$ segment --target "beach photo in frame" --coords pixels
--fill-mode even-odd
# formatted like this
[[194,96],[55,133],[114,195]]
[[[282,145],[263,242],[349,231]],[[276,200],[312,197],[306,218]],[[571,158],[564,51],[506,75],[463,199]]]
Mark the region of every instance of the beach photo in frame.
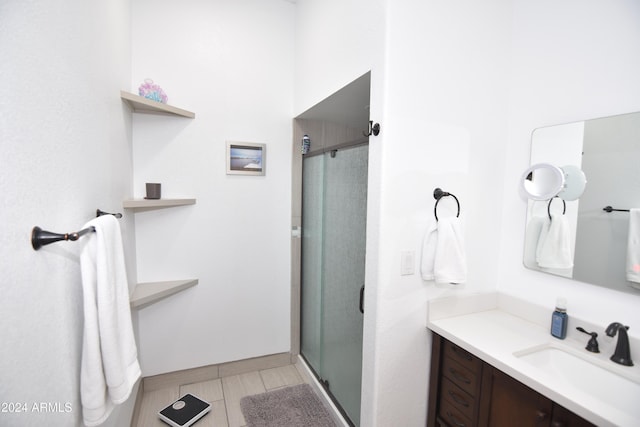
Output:
[[226,155],[227,167],[227,174],[246,175],[265,175],[266,157],[266,144],[245,142],[227,141],[227,151]]

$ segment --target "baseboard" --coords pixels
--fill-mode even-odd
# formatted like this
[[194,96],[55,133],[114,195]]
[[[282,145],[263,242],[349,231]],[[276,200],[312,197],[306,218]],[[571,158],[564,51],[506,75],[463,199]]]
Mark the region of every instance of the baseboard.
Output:
[[227,376],[240,374],[253,371],[279,367],[291,364],[292,358],[291,353],[287,352],[228,362],[166,373],[143,378],[143,382],[141,387],[145,392],[155,390],[187,383],[192,383],[211,380]]
[[144,391],[144,385],[143,381],[140,381],[136,395],[134,406],[133,414],[132,415],[130,427],[137,427],[138,425],[140,414],[140,409],[142,402]]

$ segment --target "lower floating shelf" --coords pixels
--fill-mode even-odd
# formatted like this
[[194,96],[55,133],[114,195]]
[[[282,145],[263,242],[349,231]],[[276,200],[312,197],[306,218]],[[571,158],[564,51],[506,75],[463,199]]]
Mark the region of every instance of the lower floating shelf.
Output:
[[192,205],[196,203],[196,199],[190,198],[188,199],[135,199],[127,200],[123,201],[123,208],[127,209],[142,210],[146,210],[170,207],[189,205]]
[[140,308],[147,305],[191,287],[198,284],[198,279],[191,279],[187,280],[183,280],[156,282],[138,283],[134,291],[130,298],[130,304],[132,308]]

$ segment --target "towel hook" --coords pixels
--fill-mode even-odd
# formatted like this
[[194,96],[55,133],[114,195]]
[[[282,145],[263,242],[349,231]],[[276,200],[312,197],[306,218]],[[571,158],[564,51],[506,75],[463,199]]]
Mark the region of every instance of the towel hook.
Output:
[[457,213],[456,217],[459,217],[460,213],[460,205],[459,201],[455,195],[451,193],[443,191],[443,190],[439,188],[435,188],[433,193],[433,197],[437,200],[436,201],[434,208],[434,214],[436,221],[438,221],[437,210],[438,203],[439,203],[442,197],[450,196],[454,198],[456,202],[457,206]]
[[[552,219],[550,209],[551,204],[554,199],[555,198],[559,196],[554,196],[553,198],[549,199],[548,206],[547,205],[548,216],[551,221]],[[563,210],[562,214],[565,215],[566,211],[566,203],[564,199],[561,199],[563,203]]]
[[375,123],[375,125],[373,120],[369,120],[368,131],[364,131],[362,132],[365,137],[367,137],[373,134],[375,136],[379,135],[380,129],[380,125],[379,123]]

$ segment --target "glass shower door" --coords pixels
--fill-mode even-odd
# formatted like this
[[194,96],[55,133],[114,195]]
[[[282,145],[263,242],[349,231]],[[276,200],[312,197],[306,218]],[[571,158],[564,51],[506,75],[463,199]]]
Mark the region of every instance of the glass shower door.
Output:
[[361,289],[364,285],[365,263],[368,145],[361,145],[305,159],[303,169],[303,206],[303,243],[302,318],[302,353],[343,410],[355,425],[359,425],[361,392],[363,314],[360,310]]

